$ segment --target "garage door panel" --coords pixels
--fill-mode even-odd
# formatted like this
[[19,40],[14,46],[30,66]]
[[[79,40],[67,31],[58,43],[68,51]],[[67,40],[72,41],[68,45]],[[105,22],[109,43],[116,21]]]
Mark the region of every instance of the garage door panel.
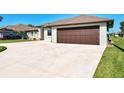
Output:
[[60,43],[69,43],[84,44],[93,44],[98,45],[99,43],[99,31],[98,27],[96,28],[92,27],[94,28],[91,27],[90,29],[86,28],[88,29],[81,28],[77,28],[65,29],[58,29],[57,34],[57,42]]

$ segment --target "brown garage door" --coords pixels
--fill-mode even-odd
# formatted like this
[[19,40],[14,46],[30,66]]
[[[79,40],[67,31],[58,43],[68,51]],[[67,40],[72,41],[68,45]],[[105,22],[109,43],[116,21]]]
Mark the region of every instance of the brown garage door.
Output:
[[84,27],[80,28],[82,27],[78,28],[65,28],[57,29],[57,42],[60,43],[68,43],[83,44],[91,44],[98,45],[99,43],[99,27],[97,26],[93,27]]

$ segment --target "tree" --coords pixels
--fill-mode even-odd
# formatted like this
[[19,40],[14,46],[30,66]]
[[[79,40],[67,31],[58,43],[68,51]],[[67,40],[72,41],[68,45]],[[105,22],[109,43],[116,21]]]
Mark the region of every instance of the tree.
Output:
[[26,39],[27,37],[27,35],[25,31],[20,31],[16,33],[20,36],[21,36],[21,39]]
[[4,20],[3,19],[2,15],[1,17],[0,15],[0,21]]
[[33,27],[35,27],[31,24],[28,24],[28,26]]
[[123,34],[123,38],[124,36],[124,21],[120,23],[120,29]]

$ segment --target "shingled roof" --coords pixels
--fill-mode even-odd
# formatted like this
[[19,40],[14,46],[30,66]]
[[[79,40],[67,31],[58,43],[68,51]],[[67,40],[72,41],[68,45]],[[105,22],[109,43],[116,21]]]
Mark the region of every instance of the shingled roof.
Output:
[[38,30],[38,28],[36,27],[32,27],[28,25],[20,24],[16,24],[18,25],[11,25],[4,27],[4,28],[16,31],[29,31]]
[[44,24],[44,27],[52,26],[56,26],[67,25],[79,24],[92,23],[105,22],[112,22],[113,25],[113,20],[111,19],[104,18],[93,16],[85,15],[81,15],[79,16],[78,16],[66,19],[56,21],[52,23],[50,23]]

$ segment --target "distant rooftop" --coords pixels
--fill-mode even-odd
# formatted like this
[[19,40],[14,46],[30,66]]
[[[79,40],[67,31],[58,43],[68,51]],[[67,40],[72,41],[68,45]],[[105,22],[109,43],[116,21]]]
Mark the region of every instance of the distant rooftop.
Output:
[[38,30],[38,27],[34,27],[27,25],[22,24],[18,24],[16,25],[9,25],[5,27],[4,28],[16,31],[29,31]]

